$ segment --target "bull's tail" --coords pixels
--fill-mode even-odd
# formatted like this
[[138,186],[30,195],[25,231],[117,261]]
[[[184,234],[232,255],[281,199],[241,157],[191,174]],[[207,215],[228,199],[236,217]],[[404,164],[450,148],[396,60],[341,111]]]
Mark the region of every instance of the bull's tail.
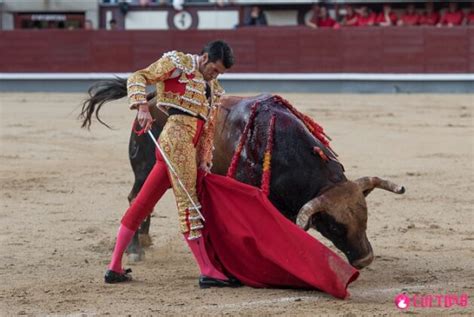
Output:
[[92,121],[92,116],[95,114],[96,119],[102,124],[110,128],[107,124],[100,119],[99,112],[102,106],[107,102],[119,99],[125,97],[127,94],[127,79],[116,77],[116,79],[100,81],[92,85],[88,90],[89,97],[84,101],[79,118],[82,122],[81,128],[90,128]]

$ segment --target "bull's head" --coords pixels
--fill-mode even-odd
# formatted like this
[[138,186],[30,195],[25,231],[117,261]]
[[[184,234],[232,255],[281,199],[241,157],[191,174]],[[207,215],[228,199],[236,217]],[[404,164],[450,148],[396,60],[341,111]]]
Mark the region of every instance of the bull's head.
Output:
[[310,201],[303,206],[298,213],[296,221],[297,225],[307,231],[312,226],[324,236],[333,242],[335,246],[343,252],[353,266],[359,269],[368,266],[373,260],[373,252],[369,241],[366,235],[367,221],[367,208],[365,197],[375,188],[381,188],[399,194],[403,194],[405,190],[404,186],[399,186],[389,181],[381,179],[377,177],[366,177],[353,181],[347,181],[336,185]]

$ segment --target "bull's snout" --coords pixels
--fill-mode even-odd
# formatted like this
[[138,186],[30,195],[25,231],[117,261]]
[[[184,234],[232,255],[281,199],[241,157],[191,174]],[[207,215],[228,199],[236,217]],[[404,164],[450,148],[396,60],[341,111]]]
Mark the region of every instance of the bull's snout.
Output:
[[351,265],[358,269],[362,269],[362,268],[366,267],[371,264],[374,258],[373,252],[371,251],[368,255],[363,258],[355,260],[356,261],[351,262]]

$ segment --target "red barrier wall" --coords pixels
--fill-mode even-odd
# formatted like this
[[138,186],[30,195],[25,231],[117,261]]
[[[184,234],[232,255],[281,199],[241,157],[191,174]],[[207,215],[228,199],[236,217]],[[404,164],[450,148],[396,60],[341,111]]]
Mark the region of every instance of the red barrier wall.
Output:
[[261,28],[245,28],[227,31],[65,31],[61,30],[47,31],[0,31],[0,72],[130,72],[146,66],[157,59],[163,52],[174,49],[190,52],[199,52],[204,43],[217,38],[227,40],[234,48],[237,63],[232,72],[333,73],[346,72],[367,73],[474,73],[474,27],[440,28],[429,27],[383,28],[320,29],[314,30],[302,27],[265,27]]

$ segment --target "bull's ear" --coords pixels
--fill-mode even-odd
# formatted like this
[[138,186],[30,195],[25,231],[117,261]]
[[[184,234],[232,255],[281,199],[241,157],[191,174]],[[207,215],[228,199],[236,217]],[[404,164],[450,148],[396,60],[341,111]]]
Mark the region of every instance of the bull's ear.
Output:
[[405,187],[396,184],[390,181],[382,179],[378,177],[363,177],[354,181],[359,187],[365,196],[368,196],[374,188],[379,188],[399,194],[403,194],[405,191]]

